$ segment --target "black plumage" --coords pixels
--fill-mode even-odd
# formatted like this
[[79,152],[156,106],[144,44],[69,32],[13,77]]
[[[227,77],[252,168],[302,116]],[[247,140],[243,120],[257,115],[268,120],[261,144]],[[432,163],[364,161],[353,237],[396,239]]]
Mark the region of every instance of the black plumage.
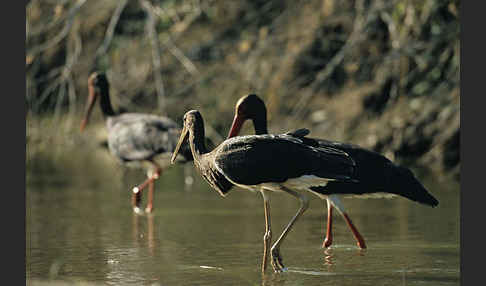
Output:
[[311,175],[332,180],[349,180],[354,171],[354,163],[346,153],[330,148],[322,148],[305,145],[301,139],[291,135],[284,134],[280,135],[241,136],[236,139],[229,139],[222,143],[218,153],[224,154],[224,156],[215,156],[216,165],[233,181],[245,185],[255,185],[267,182],[276,182],[281,183],[290,179],[307,175]]
[[310,185],[320,185],[325,184],[330,180],[338,180],[349,181],[354,171],[354,162],[346,153],[330,147],[314,147],[303,143],[304,136],[308,134],[308,130],[298,130],[294,132],[278,135],[253,135],[237,137],[226,140],[209,152],[204,143],[204,127],[202,115],[196,109],[186,113],[184,117],[184,125],[179,142],[172,156],[172,161],[176,159],[180,145],[188,140],[193,155],[195,167],[212,187],[216,189],[220,194],[224,195],[232,188],[231,184],[254,191],[260,191],[264,199],[266,230],[264,238],[264,253],[262,271],[265,271],[271,237],[269,203],[266,191],[280,191],[285,192],[299,199],[301,204],[300,208],[271,248],[271,263],[276,272],[285,271],[279,252],[280,246],[296,221],[308,207],[308,200],[306,196],[295,191],[296,181],[309,179]]
[[[364,240],[347,216],[342,205],[339,200],[338,195],[349,195],[358,196],[374,194],[389,194],[402,196],[411,200],[434,207],[438,205],[438,201],[432,196],[408,168],[397,165],[379,153],[365,149],[353,144],[344,143],[315,138],[306,138],[303,143],[316,147],[337,149],[349,155],[355,163],[354,172],[349,177],[353,180],[343,181],[330,181],[324,186],[311,186],[309,189],[322,198],[326,198],[328,207],[328,220],[326,236],[323,246],[328,248],[332,242],[331,224],[332,220],[332,207],[337,206],[351,229],[360,247],[365,248]],[[235,116],[227,138],[235,137],[239,132],[244,122],[249,119],[253,122],[256,134],[267,134],[267,112],[264,102],[256,94],[250,94],[239,99],[235,108]]]
[[313,139],[319,142],[319,146],[327,146],[341,150],[349,154],[356,164],[355,172],[352,177],[358,181],[351,184],[343,182],[331,182],[324,187],[315,187],[314,189],[321,193],[337,194],[350,195],[348,194],[363,195],[373,193],[388,193],[402,196],[411,200],[434,207],[438,205],[438,201],[433,197],[408,168],[401,166],[395,164],[387,158],[376,152],[362,148],[362,147],[352,144],[330,141],[322,139]]

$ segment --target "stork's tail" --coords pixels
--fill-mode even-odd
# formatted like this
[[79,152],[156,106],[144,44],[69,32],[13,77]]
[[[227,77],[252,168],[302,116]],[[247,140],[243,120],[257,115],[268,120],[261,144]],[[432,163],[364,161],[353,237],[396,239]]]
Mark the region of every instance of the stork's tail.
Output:
[[393,165],[388,168],[389,172],[388,181],[389,186],[387,189],[391,192],[405,197],[411,200],[428,205],[432,207],[436,207],[439,203],[437,199],[429,193],[425,187],[423,186],[409,169],[399,166]]

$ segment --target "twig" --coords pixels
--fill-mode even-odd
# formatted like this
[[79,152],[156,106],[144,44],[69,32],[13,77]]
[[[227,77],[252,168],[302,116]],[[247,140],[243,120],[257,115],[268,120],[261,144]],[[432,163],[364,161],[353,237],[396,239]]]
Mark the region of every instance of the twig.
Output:
[[169,36],[167,40],[164,43],[164,44],[172,55],[177,58],[186,69],[186,70],[194,76],[198,76],[200,74],[197,68],[196,67],[189,58],[186,57],[182,51],[181,52],[174,43]]
[[107,29],[105,33],[105,37],[103,42],[97,50],[95,56],[95,57],[99,57],[101,55],[105,54],[112,40],[116,26],[119,20],[120,16],[128,2],[128,0],[119,0],[118,5],[113,13],[109,24]]
[[66,93],[67,85],[65,80],[62,80],[59,85],[59,90],[57,98],[55,108],[53,124],[54,122],[58,122],[59,114],[60,114],[61,106],[62,103]]
[[82,47],[82,43],[80,35],[78,33],[74,33],[74,50],[72,54],[68,52],[66,56],[66,63],[63,67],[52,70],[43,80],[48,80],[57,76],[57,78],[44,90],[39,99],[35,104],[35,109],[38,109],[43,102],[57,89],[59,89],[58,97],[56,103],[55,114],[57,115],[59,111],[60,105],[64,96],[66,86],[66,82],[71,75],[72,68],[77,61],[81,53]]
[[[75,101],[76,103],[76,95],[74,81],[72,77],[72,68],[79,58],[82,50],[82,42],[81,37],[78,33],[74,33],[73,38],[74,36],[74,50],[72,55],[68,57],[67,62],[63,71],[63,80],[65,87],[68,91],[69,111],[69,119],[73,118],[76,108]],[[69,128],[71,125],[71,119],[67,123]],[[57,108],[55,112],[58,112]]]
[[72,77],[72,73],[67,77],[68,89],[69,109],[69,114],[68,121],[66,122],[68,130],[69,129],[70,129],[72,125],[72,121],[74,117],[74,115],[76,111],[76,94],[74,81]]
[[36,81],[37,83],[41,83],[49,80],[59,75],[62,71],[63,67],[58,67],[54,68],[50,71],[44,76],[37,78]]
[[[177,37],[183,33],[201,14],[200,2],[199,4],[196,0],[195,6],[194,13],[186,17],[182,20],[175,21],[177,25],[172,25],[169,32],[167,34],[167,39],[162,43],[169,51],[185,68],[188,72],[194,76],[199,76],[199,71],[190,59],[184,55],[184,54],[175,44],[172,38],[173,34]],[[165,13],[169,18],[171,13],[160,7],[155,7],[154,12],[158,17],[162,18]],[[179,17],[176,18],[179,19]]]
[[[32,36],[36,36],[45,32],[52,29],[53,28],[64,21],[69,15],[69,13],[68,13],[63,14],[63,15],[44,25],[40,25],[39,27],[35,27],[29,28],[26,34],[27,37]],[[62,0],[56,5],[63,5],[70,1]],[[27,10],[32,5],[33,1],[31,1],[27,6]],[[27,21],[28,17],[26,17]]]
[[156,21],[155,19],[152,5],[146,0],[140,0],[140,4],[145,11],[147,15],[146,30],[148,38],[150,39],[152,51],[152,57],[153,73],[157,92],[158,100],[159,111],[165,112],[166,104],[165,100],[164,87],[162,79],[160,72],[161,68],[161,59],[159,47],[158,38],[155,27]]
[[390,14],[386,11],[382,11],[380,14],[380,17],[385,24],[386,24],[391,40],[391,45],[393,49],[397,49],[400,48],[400,39],[398,34],[397,27],[394,22]]
[[31,51],[30,52],[30,56],[34,56],[43,51],[51,47],[56,45],[62,41],[68,34],[71,28],[74,21],[74,17],[79,10],[84,4],[87,0],[77,0],[76,4],[69,11],[67,17],[66,23],[61,32],[52,38],[52,39],[45,43],[38,46]]

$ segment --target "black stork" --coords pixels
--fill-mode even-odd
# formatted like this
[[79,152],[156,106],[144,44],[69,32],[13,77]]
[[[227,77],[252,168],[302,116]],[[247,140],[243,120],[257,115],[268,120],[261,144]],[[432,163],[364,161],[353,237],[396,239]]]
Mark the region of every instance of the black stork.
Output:
[[[185,114],[182,133],[170,162],[176,159],[180,147],[184,142],[188,141],[193,155],[195,167],[210,185],[224,197],[234,185],[248,190],[261,192],[264,202],[264,207],[266,231],[264,235],[264,250],[262,266],[262,273],[266,269],[268,254],[270,253],[272,266],[275,272],[285,271],[280,254],[280,246],[298,218],[304,213],[308,206],[308,199],[305,194],[301,194],[296,190],[309,190],[314,187],[323,186],[332,181],[348,182],[354,171],[354,163],[346,153],[330,147],[321,147],[304,137],[309,133],[305,128],[289,133],[277,135],[252,135],[235,137],[226,140],[209,152],[204,143],[204,123],[201,114],[194,109]],[[300,201],[300,207],[276,241],[270,249],[271,235],[270,213],[268,191],[278,191],[290,194]]]
[[[326,199],[328,211],[326,237],[323,242],[323,247],[328,248],[332,243],[332,211],[335,206],[343,217],[351,230],[360,248],[366,248],[365,241],[351,221],[340,201],[340,197],[344,195],[353,195],[364,196],[368,195],[382,196],[399,195],[414,201],[434,207],[438,205],[438,201],[428,192],[409,169],[395,164],[385,157],[376,152],[362,148],[356,145],[312,138],[321,147],[328,147],[340,150],[348,154],[356,164],[354,171],[351,177],[355,182],[331,181],[325,186],[316,186],[310,188],[312,192],[322,199]],[[236,136],[246,120],[250,119],[253,123],[256,134],[267,134],[267,112],[263,100],[253,93],[239,99],[236,105],[234,119],[227,138]]]
[[[87,124],[95,102],[99,97],[101,110],[106,122],[106,127],[108,134],[108,146],[111,153],[122,162],[130,166],[146,167],[148,169],[146,180],[132,189],[132,205],[133,209],[137,214],[142,212],[139,206],[141,201],[141,193],[148,185],[149,189],[149,193],[145,212],[150,213],[153,209],[154,181],[160,177],[163,169],[161,165],[164,161],[168,161],[169,157],[176,145],[181,130],[175,122],[169,118],[150,114],[138,113],[116,113],[113,109],[110,101],[109,92],[109,83],[104,73],[93,72],[88,79],[88,85],[89,93],[85,115],[80,128],[82,132]],[[192,156],[187,145],[183,149],[182,154],[187,161],[192,160]]]

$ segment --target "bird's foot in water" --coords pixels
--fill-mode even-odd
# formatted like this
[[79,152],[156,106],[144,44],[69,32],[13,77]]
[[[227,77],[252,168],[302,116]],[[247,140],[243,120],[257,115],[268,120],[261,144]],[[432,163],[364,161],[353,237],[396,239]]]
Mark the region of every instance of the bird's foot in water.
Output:
[[145,209],[146,214],[147,213],[151,213],[153,209],[153,206],[151,205],[147,205]]
[[322,248],[326,248],[330,247],[332,243],[332,239],[331,239],[327,237],[326,237],[323,243]]
[[272,257],[271,263],[273,268],[276,273],[285,272],[288,270],[283,264],[282,261],[282,259],[279,253],[279,250],[277,249],[272,248],[271,253],[271,259]]
[[363,241],[358,241],[357,244],[358,247],[362,249],[366,249],[367,248],[365,242]]

